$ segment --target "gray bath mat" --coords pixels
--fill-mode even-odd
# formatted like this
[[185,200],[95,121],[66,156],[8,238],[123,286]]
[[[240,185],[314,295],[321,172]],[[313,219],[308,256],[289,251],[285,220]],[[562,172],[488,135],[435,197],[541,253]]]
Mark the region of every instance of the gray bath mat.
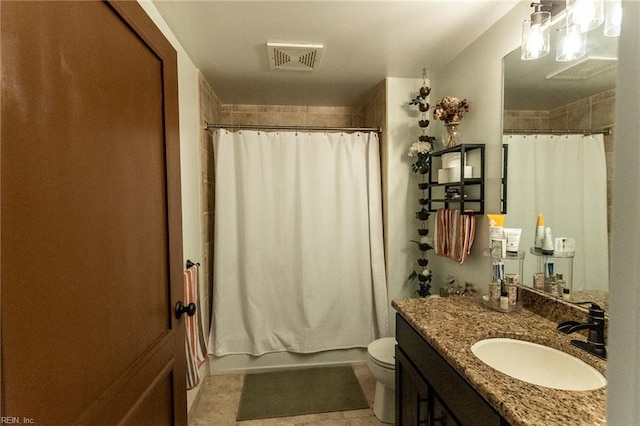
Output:
[[316,413],[361,409],[369,407],[359,382],[353,370],[349,365],[344,367],[328,367],[304,369],[293,369],[267,373],[249,374],[245,376],[237,417],[237,421],[265,418],[292,416]]

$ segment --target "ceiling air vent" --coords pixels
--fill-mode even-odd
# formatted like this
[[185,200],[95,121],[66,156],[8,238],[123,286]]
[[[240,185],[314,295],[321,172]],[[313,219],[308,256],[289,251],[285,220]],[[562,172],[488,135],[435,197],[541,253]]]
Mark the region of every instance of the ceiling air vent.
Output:
[[280,43],[267,42],[270,66],[271,69],[280,70],[303,71],[311,71],[317,68],[322,57],[323,44]]
[[546,78],[554,80],[585,80],[616,68],[617,58],[607,57],[587,57],[587,58],[572,64],[558,71],[548,74]]

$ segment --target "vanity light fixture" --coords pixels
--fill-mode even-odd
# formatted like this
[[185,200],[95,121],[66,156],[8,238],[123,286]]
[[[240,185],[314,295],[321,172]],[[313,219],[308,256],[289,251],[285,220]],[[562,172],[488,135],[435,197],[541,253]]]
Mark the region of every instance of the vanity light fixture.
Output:
[[620,35],[622,16],[622,9],[621,0],[606,0],[606,15],[604,31],[604,35],[608,37],[617,37]]
[[558,29],[556,56],[556,61],[561,62],[573,61],[582,57],[586,54],[586,33],[581,32],[579,26],[575,25],[568,26]]
[[521,60],[532,60],[544,57],[549,53],[550,33],[552,18],[556,23],[562,12],[566,13],[563,18],[566,22],[566,26],[558,30],[556,60],[560,62],[572,61],[583,57],[586,53],[586,42],[587,32],[599,26],[604,22],[604,35],[608,37],[616,37],[620,35],[622,16],[622,0],[566,0],[566,8],[564,0],[547,0],[549,1],[535,2],[531,3],[531,7],[535,8],[529,19],[523,22],[521,56]]
[[535,9],[528,20],[523,21],[522,34],[522,47],[521,60],[531,60],[540,58],[546,56],[550,50],[550,37],[551,15],[550,11],[543,11],[542,7],[551,7],[550,3],[541,2],[530,4]]
[[604,4],[603,0],[567,0],[566,4],[567,18],[567,26],[576,25],[580,28],[580,32],[587,32],[601,25],[604,21]]

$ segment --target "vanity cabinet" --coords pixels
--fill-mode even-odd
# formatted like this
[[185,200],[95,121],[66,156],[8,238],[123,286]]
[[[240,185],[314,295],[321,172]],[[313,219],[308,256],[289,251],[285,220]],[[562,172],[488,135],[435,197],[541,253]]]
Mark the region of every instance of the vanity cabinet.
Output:
[[[484,214],[484,180],[485,158],[485,144],[461,144],[452,148],[429,153],[427,159],[429,166],[429,183],[427,195],[428,202],[427,209],[432,212],[442,207],[449,208],[451,204],[458,206],[461,212],[470,211],[474,214]],[[460,159],[452,169],[445,168],[445,158],[449,155],[460,153],[455,157]],[[465,176],[465,166],[471,166],[473,171],[471,176]],[[439,173],[446,170],[443,176]],[[444,180],[440,180],[444,175]]]
[[475,426],[492,425],[509,425],[495,409],[481,397],[457,371],[446,361],[438,353],[401,315],[396,314],[396,339],[398,344],[396,348],[396,425],[471,425]]

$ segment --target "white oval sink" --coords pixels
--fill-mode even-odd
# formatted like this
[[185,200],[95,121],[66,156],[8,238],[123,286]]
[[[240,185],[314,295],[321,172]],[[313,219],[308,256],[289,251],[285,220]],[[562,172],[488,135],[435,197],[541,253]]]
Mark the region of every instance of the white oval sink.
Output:
[[605,386],[607,382],[605,377],[594,368],[581,360],[564,352],[545,346],[530,342],[506,338],[492,338],[479,341],[471,347],[473,354],[487,365],[511,377],[533,384],[560,390],[584,391],[597,389]]

